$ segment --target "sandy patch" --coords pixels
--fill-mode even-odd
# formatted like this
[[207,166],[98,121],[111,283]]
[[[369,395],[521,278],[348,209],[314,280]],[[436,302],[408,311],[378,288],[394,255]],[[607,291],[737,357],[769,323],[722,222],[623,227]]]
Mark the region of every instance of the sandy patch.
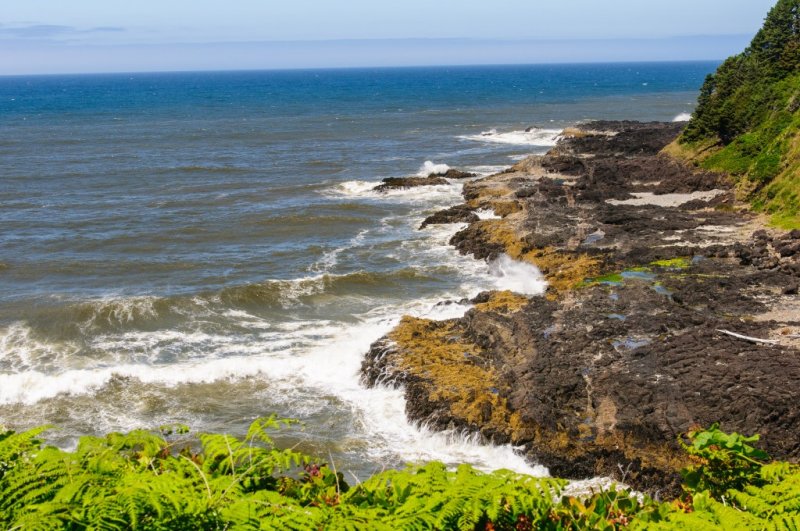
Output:
[[695,200],[709,201],[717,196],[725,193],[725,190],[716,190],[700,191],[689,193],[674,193],[657,195],[650,192],[646,192],[632,193],[634,199],[620,200],[610,199],[606,201],[608,204],[638,206],[651,205],[665,207],[676,207]]

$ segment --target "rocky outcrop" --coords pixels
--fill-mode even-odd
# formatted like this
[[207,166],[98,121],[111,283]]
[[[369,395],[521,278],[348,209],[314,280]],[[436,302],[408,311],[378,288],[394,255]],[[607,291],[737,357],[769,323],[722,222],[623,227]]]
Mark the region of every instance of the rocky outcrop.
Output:
[[423,230],[427,225],[436,224],[463,223],[471,223],[479,220],[479,216],[474,211],[474,209],[466,205],[457,205],[438,212],[426,218],[419,227]]
[[373,188],[374,191],[383,192],[394,189],[401,189],[421,186],[442,185],[448,184],[448,181],[444,178],[433,175],[426,177],[411,176],[413,177],[396,177],[384,178],[381,184]]
[[438,185],[444,185],[449,184],[448,179],[463,179],[476,177],[476,174],[450,168],[443,173],[431,173],[426,177],[415,176],[401,177],[391,177],[382,179],[382,184],[373,188],[374,191],[383,192],[394,189],[413,188],[411,187]]
[[477,174],[456,169],[450,167],[446,172],[437,174],[432,172],[428,177],[433,177],[440,176],[449,179],[461,179],[472,178],[477,176]]
[[[528,298],[506,292],[482,294],[463,318],[442,322],[408,319],[370,350],[363,367],[365,382],[390,381],[405,387],[408,417],[441,428],[458,428],[481,433],[488,439],[521,445],[532,460],[547,465],[555,475],[577,478],[599,475],[622,477],[635,487],[651,491],[676,488],[677,470],[684,464],[676,439],[693,426],[720,422],[724,430],[762,434],[768,451],[776,458],[800,460],[800,397],[795,384],[800,378],[800,304],[796,291],[800,275],[800,232],[764,231],[757,217],[738,208],[726,177],[694,170],[658,153],[679,131],[675,124],[600,123],[582,125],[544,157],[533,157],[500,174],[465,184],[465,205],[439,213],[443,221],[478,208],[494,208],[502,218],[474,220],[450,242],[463,253],[490,260],[503,253],[538,266],[550,282],[546,297]],[[733,337],[726,332],[775,341],[771,346]]]

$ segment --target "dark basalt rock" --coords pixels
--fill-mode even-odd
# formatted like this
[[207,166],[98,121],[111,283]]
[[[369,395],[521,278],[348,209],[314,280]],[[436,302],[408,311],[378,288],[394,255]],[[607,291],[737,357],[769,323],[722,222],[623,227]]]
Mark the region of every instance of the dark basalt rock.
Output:
[[444,178],[433,175],[428,177],[392,177],[383,179],[381,185],[376,186],[373,190],[380,192],[382,192],[393,189],[401,189],[422,186],[426,186],[448,184],[448,181]]
[[482,228],[473,224],[455,234],[448,243],[459,250],[461,254],[468,254],[472,255],[477,259],[482,259],[493,260],[505,252],[505,248],[502,244],[490,242],[487,235],[483,233]]
[[[563,139],[557,147],[578,154],[590,154],[594,156],[606,156],[627,157],[639,155],[655,156],[668,144],[674,140],[685,124],[675,123],[649,122],[650,123],[623,121],[618,122],[606,121],[596,121],[580,125],[578,129],[588,133],[583,136],[568,137]],[[592,134],[596,132],[601,134]]]
[[800,239],[795,236],[798,231],[793,231],[777,237],[770,236],[766,231],[760,230],[754,233],[750,242],[736,245],[733,252],[742,265],[750,265],[762,270],[776,270],[795,278],[800,278]]
[[471,223],[479,220],[479,218],[472,209],[466,205],[457,205],[441,211],[427,217],[418,228],[423,229],[427,226],[433,224],[464,223]]
[[440,176],[449,179],[462,179],[476,177],[478,174],[463,171],[451,168],[446,171],[447,172],[437,174],[433,173],[429,174],[429,178],[434,177]]
[[[608,203],[608,199],[628,199],[636,192],[677,193],[730,188],[726,178],[694,170],[657,153],[680,131],[680,124],[641,124],[629,122],[598,122],[582,126],[585,131],[607,132],[563,139],[551,153],[526,166],[573,176],[571,182],[545,177],[504,179],[511,198],[526,207],[514,227],[520,234],[516,252],[546,249],[571,259],[581,254],[594,258],[608,278],[585,282],[563,296],[535,297],[514,313],[472,309],[456,322],[456,331],[479,349],[481,358],[497,376],[497,392],[518,417],[506,430],[470,424],[455,414],[424,378],[411,378],[386,363],[385,348],[402,348],[379,342],[369,352],[362,371],[368,383],[389,380],[405,386],[408,417],[434,427],[467,429],[497,441],[508,440],[524,448],[529,459],[549,467],[553,475],[575,478],[609,475],[648,492],[677,493],[678,469],[686,464],[676,439],[690,428],[720,422],[723,430],[762,434],[763,447],[775,458],[800,461],[800,396],[794,384],[800,380],[800,350],[792,340],[773,346],[757,344],[718,332],[723,329],[758,338],[772,338],[777,329],[800,329],[800,316],[783,310],[796,299],[800,276],[800,230],[781,234],[758,230],[748,238],[733,235],[744,233],[754,216],[723,207],[734,201],[728,192],[711,201],[695,200],[676,207]],[[489,260],[507,251],[505,245],[494,240],[486,223],[467,220],[470,209],[463,205],[438,213],[439,219],[460,219],[471,223],[449,242],[463,253]],[[480,179],[465,187],[465,199],[480,198]],[[686,259],[678,266],[652,264],[679,257]],[[472,302],[487,303],[490,295],[481,294]]]

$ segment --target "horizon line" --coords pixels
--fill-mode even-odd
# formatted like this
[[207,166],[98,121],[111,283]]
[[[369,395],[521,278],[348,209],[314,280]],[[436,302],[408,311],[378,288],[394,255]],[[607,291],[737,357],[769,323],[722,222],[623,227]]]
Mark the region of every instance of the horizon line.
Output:
[[280,72],[312,72],[335,71],[377,70],[426,69],[461,68],[510,67],[605,65],[633,65],[666,64],[711,63],[724,61],[724,57],[703,59],[694,59],[609,61],[599,60],[519,63],[479,63],[437,64],[381,65],[312,67],[240,68],[229,68],[152,70],[89,71],[77,72],[61,72],[26,74],[0,74],[0,78],[25,78],[34,77],[128,75],[140,74],[193,74]]

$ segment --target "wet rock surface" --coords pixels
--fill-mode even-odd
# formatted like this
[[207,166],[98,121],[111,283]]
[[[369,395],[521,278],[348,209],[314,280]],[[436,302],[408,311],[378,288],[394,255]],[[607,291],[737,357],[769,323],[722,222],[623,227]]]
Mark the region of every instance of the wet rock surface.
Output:
[[438,212],[426,218],[419,227],[423,229],[427,226],[432,224],[467,223],[471,223],[479,220],[478,216],[473,209],[465,205],[457,205]]
[[417,176],[399,177],[391,177],[382,179],[382,184],[373,188],[374,191],[383,192],[390,190],[417,187],[421,186],[444,185],[449,184],[448,178],[455,180],[476,177],[476,174],[463,171],[451,168],[442,173],[431,173],[426,177]]
[[[720,422],[724,430],[762,434],[765,449],[778,459],[800,460],[800,231],[782,232],[764,228],[758,217],[737,205],[726,177],[695,170],[659,153],[678,134],[679,124],[598,122],[576,128],[545,156],[528,158],[503,173],[465,183],[465,204],[433,215],[430,222],[469,222],[450,242],[463,253],[490,260],[502,254],[537,265],[551,284],[546,296],[519,300],[506,293],[482,294],[463,318],[425,325],[379,340],[366,356],[363,368],[365,382],[389,381],[405,387],[408,417],[442,429],[455,428],[482,433],[487,439],[521,445],[531,460],[548,466],[554,475],[575,478],[603,475],[623,479],[638,489],[665,494],[677,488],[678,469],[685,464],[676,439],[690,428]],[[459,379],[440,376],[468,369],[487,382],[459,389]],[[474,208],[505,208],[501,219],[469,219]],[[442,343],[451,356],[436,356]],[[773,340],[774,344],[757,343],[751,339]]]
[[384,178],[381,184],[373,188],[374,191],[383,192],[394,189],[399,189],[415,187],[448,184],[449,182],[443,177],[436,176],[434,173],[427,177],[420,177],[416,176],[408,177],[394,177]]
[[477,174],[456,169],[450,167],[446,172],[437,174],[432,172],[428,177],[433,177],[440,176],[449,179],[463,179],[475,177],[477,176]]

